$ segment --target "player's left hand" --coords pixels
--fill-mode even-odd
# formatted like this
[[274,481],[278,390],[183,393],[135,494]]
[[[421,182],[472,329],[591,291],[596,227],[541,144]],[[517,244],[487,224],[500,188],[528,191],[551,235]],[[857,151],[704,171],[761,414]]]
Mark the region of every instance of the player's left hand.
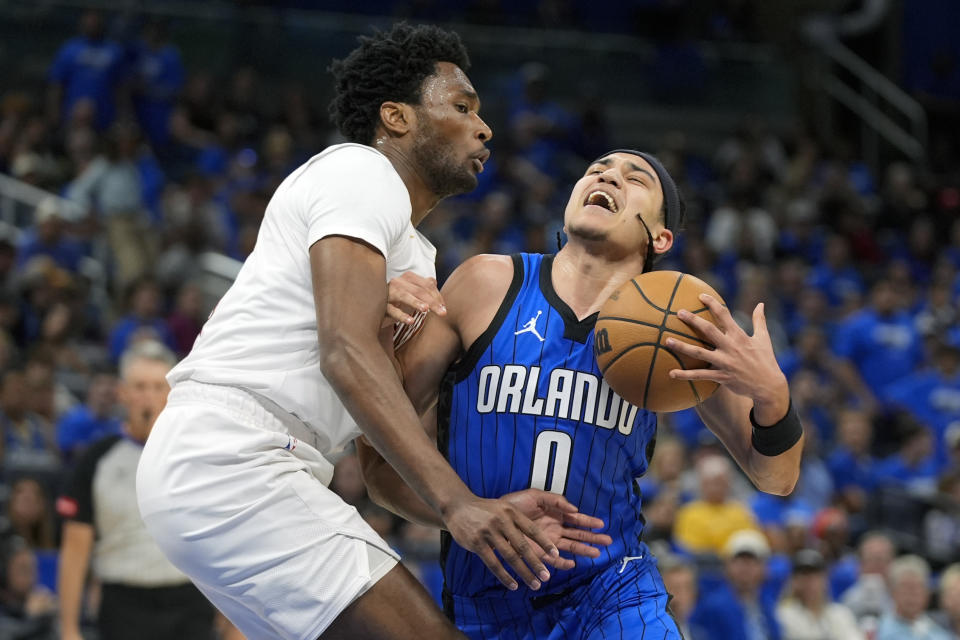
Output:
[[765,403],[783,399],[784,405],[782,414],[786,412],[789,401],[786,378],[776,361],[764,313],[764,303],[759,303],[753,313],[753,336],[747,335],[734,320],[729,310],[709,294],[700,294],[699,299],[706,305],[717,320],[719,326],[714,325],[705,319],[686,310],[678,310],[678,317],[716,347],[712,350],[689,344],[669,337],[665,344],[670,348],[688,356],[708,362],[711,368],[685,370],[677,369],[669,371],[672,378],[682,380],[711,380],[723,385],[731,391],[750,398],[759,403]]
[[438,288],[436,279],[423,277],[413,272],[405,272],[388,282],[388,298],[385,317],[382,326],[391,326],[395,322],[412,324],[417,313],[425,313],[429,310],[442,316],[446,314],[446,307]]
[[[600,556],[600,550],[595,545],[606,546],[612,543],[612,538],[605,534],[596,533],[590,529],[602,529],[605,525],[601,519],[579,513],[577,507],[560,495],[532,488],[505,495],[503,499],[509,502],[534,523],[551,539],[558,549],[576,555],[594,558]],[[528,538],[529,544],[540,556],[543,561],[558,569],[572,569],[576,564],[574,559],[546,554],[533,540]]]

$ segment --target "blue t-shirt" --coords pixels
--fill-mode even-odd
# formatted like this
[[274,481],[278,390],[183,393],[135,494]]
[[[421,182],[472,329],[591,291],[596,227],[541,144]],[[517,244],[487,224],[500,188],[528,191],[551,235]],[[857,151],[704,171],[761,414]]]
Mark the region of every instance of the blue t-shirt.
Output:
[[109,341],[110,355],[114,362],[118,362],[123,353],[129,345],[131,337],[138,331],[151,332],[153,338],[163,343],[172,350],[176,351],[176,343],[172,333],[164,320],[157,318],[146,320],[131,315],[124,318],[117,323],[110,334]]
[[[602,519],[613,541],[596,559],[576,556],[576,568],[554,573],[538,592],[531,592],[520,582],[519,597],[556,593],[590,578],[626,556],[639,556],[642,527],[641,499],[634,480],[645,473],[654,447],[657,424],[656,415],[633,406],[614,393],[602,379],[594,354],[595,314],[579,321],[568,306],[556,295],[551,278],[552,256],[525,254],[514,256],[514,279],[492,323],[451,370],[442,389],[438,409],[438,446],[473,493],[489,499],[533,486],[563,495],[583,512]],[[469,597],[506,591],[478,557],[455,543],[449,535],[444,535],[442,559],[447,593]]]
[[833,348],[837,355],[852,360],[865,382],[879,399],[883,399],[883,391],[887,385],[911,373],[921,363],[923,356],[921,339],[908,313],[901,312],[882,317],[872,309],[865,309],[853,315],[840,325],[834,339]]
[[66,42],[58,52],[49,72],[49,79],[63,86],[62,119],[66,120],[74,106],[80,100],[86,98],[92,99],[96,107],[95,126],[101,130],[105,129],[114,121],[116,109],[114,91],[121,82],[125,73],[124,50],[119,44],[107,39],[96,41],[82,37],[75,37]]
[[900,454],[895,454],[879,462],[876,467],[877,485],[882,487],[892,485],[910,492],[931,495],[935,490],[939,472],[939,464],[935,455],[930,456],[916,465],[911,466],[906,463]]
[[866,289],[862,276],[858,270],[852,266],[839,269],[834,269],[826,265],[822,265],[814,268],[808,278],[807,284],[824,292],[831,306],[840,306],[849,297],[862,295]]
[[751,500],[750,507],[760,524],[764,527],[775,526],[782,527],[788,524],[789,520],[794,517],[802,517],[806,522],[811,522],[816,511],[815,507],[795,496],[780,496],[757,491]]
[[167,45],[155,51],[143,43],[139,48],[134,65],[134,72],[138,84],[134,97],[134,105],[139,122],[146,136],[155,149],[166,145],[170,136],[170,120],[177,96],[184,82],[185,72],[178,50],[172,45]]
[[699,635],[697,640],[755,640],[759,637],[765,640],[779,640],[781,636],[780,626],[776,618],[774,602],[767,598],[758,598],[758,602],[752,611],[739,600],[725,579],[706,592],[702,592],[701,597],[691,617],[692,622],[699,624],[706,633],[701,639]]
[[892,405],[907,411],[920,421],[932,428],[936,436],[938,454],[944,463],[948,458],[948,453],[942,436],[950,424],[960,420],[960,373],[950,376],[933,369],[926,369],[904,377],[889,384],[885,390],[885,398]]
[[856,457],[851,451],[841,446],[837,446],[830,454],[827,459],[827,464],[834,482],[835,488],[839,491],[852,487],[856,487],[868,492],[875,488],[877,480],[876,473],[877,461],[871,456]]
[[17,257],[17,266],[21,267],[37,256],[48,256],[61,268],[74,273],[78,271],[80,262],[84,256],[84,249],[79,242],[64,237],[52,244],[47,244],[41,241],[33,229],[26,233],[18,250]]

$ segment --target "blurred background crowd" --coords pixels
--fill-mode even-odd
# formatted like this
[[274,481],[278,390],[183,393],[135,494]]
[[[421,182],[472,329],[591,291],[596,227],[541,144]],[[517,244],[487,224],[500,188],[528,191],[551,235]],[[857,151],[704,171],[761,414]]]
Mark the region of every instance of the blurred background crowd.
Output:
[[[567,0],[371,0],[365,3],[296,1],[265,3],[239,1],[184,4],[161,2],[104,12],[93,3],[0,3],[0,165],[0,638],[56,638],[56,575],[63,513],[55,505],[84,451],[103,437],[120,433],[125,416],[116,396],[119,357],[131,345],[150,338],[185,356],[222,288],[254,245],[266,204],[279,182],[306,158],[342,140],[327,120],[330,56],[344,56],[357,33],[399,17],[454,24],[472,52],[472,77],[494,132],[493,154],[476,192],[442,202],[420,227],[437,246],[440,280],[471,254],[554,251],[569,189],[591,159],[615,147],[634,146],[656,152],[683,189],[688,220],[674,250],[657,267],[691,273],[714,285],[747,331],[755,303],[763,301],[778,357],[808,434],[799,485],[785,498],[755,492],[692,410],[663,415],[652,469],[638,481],[644,500],[645,538],[654,548],[688,639],[960,638],[960,304],[960,46],[960,9],[947,0],[760,3],[747,0],[624,0],[603,5]],[[912,143],[878,125],[891,108],[853,110],[823,100],[837,79],[850,81],[857,67],[831,71],[824,41],[800,39],[800,23],[823,31],[893,86],[923,114]],[[439,597],[438,533],[397,519],[368,501],[356,457],[348,455],[338,463],[333,487],[387,539]],[[85,621],[96,620],[96,596],[86,599]]]

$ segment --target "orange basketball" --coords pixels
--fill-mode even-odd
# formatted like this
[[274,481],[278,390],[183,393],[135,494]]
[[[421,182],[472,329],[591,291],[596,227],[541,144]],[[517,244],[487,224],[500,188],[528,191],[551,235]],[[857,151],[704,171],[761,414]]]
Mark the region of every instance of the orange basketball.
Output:
[[706,319],[716,325],[717,319],[697,297],[705,292],[724,303],[712,287],[694,276],[674,271],[655,271],[639,275],[620,286],[604,304],[599,313],[595,329],[595,351],[599,368],[610,387],[631,404],[656,412],[678,411],[698,404],[714,393],[718,384],[712,381],[688,381],[669,378],[669,372],[674,369],[694,369],[708,367],[707,363],[681,354],[667,347],[666,341],[668,337],[711,349],[715,346],[677,317],[677,310],[685,309]]

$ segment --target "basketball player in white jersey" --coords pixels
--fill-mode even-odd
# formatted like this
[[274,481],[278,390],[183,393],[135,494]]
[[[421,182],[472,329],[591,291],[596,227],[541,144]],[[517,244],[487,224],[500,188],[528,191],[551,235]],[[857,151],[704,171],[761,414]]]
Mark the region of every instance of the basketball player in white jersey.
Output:
[[[391,361],[393,328],[380,329],[387,306],[387,281],[405,271],[433,277],[435,250],[415,227],[442,197],[472,189],[489,153],[484,146],[493,133],[478,115],[479,100],[464,71],[469,62],[458,35],[434,27],[400,26],[361,40],[361,45],[332,69],[338,83],[330,114],[351,143],[330,147],[297,169],[280,185],[267,208],[254,251],[204,327],[192,351],[169,375],[172,391],[142,456],[137,479],[139,504],[146,526],[168,557],[251,639],[381,638],[400,639],[461,637],[384,541],[328,487],[335,459],[361,432],[434,511],[460,545],[477,553],[505,586],[518,587],[500,561],[501,557],[531,589],[550,577],[543,560],[554,563],[558,556],[553,540],[507,500],[482,500],[469,491],[425,434]],[[542,493],[543,509],[576,511],[564,498]],[[531,541],[547,551],[541,559]]]

